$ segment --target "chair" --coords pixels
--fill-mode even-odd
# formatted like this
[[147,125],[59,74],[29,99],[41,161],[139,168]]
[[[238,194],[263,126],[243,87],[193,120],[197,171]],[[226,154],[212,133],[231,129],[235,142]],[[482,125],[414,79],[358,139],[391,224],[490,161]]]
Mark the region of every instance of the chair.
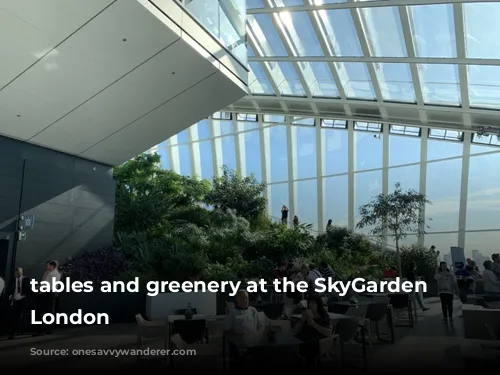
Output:
[[229,312],[229,311],[235,308],[235,303],[233,302],[227,302],[226,300],[225,313],[228,314]]
[[285,295],[284,293],[282,294],[271,294],[271,303],[274,304],[283,304],[284,302]]
[[[203,350],[204,354],[209,354],[205,352],[216,347],[215,345],[203,344],[204,339],[207,343],[209,334],[206,320],[202,319],[197,319],[195,320],[176,320],[174,323],[174,329],[175,335],[171,336],[171,341],[173,349],[183,350],[194,349],[200,354]],[[171,363],[173,366],[173,356],[171,356]]]
[[332,336],[327,338],[321,339],[320,339],[318,343],[319,345],[319,353],[317,359],[316,357],[316,362],[319,367],[320,364],[322,359],[333,354],[334,345],[336,340],[340,338],[338,334],[332,334]]
[[272,304],[267,304],[262,306],[262,311],[266,316],[267,318],[272,320],[281,319],[283,314],[283,303],[276,304],[270,303]]
[[[345,315],[356,317],[358,318],[359,326],[360,329],[366,331],[368,335],[368,343],[371,353],[372,351],[371,329],[370,322],[366,317],[369,305],[361,305],[349,307]],[[364,341],[362,344],[365,345]]]
[[366,317],[369,320],[370,324],[375,323],[376,333],[377,340],[381,341],[380,328],[379,323],[384,320],[387,316],[387,309],[390,302],[390,298],[382,297],[384,298],[380,298],[376,297],[378,298],[374,298],[373,303],[368,306]]
[[286,319],[291,320],[292,318],[292,317],[297,309],[295,306],[284,306],[283,312]]
[[[338,336],[338,340],[340,345],[340,355],[342,363],[342,367],[345,367],[345,344],[349,344],[355,342],[359,331],[359,319],[355,317],[351,319],[340,319],[337,323],[335,332]],[[367,361],[366,356],[364,356],[365,366],[366,368]]]
[[389,298],[390,298],[390,303],[393,308],[393,310],[397,312],[395,315],[396,319],[399,320],[399,316],[403,313],[407,313],[409,321],[409,325],[396,325],[396,327],[408,327],[414,328],[413,315],[413,311],[410,300],[408,294],[391,294]]
[[137,334],[137,344],[138,352],[137,359],[140,360],[141,358],[141,350],[144,343],[149,342],[156,338],[160,337],[164,337],[164,349],[168,349],[168,326],[167,322],[155,321],[149,321],[144,319],[140,313],[135,316],[136,320],[138,329]]
[[226,322],[224,321],[209,321],[211,322],[207,322],[206,329],[207,327],[208,337],[208,341],[209,343],[213,343],[217,346],[218,346],[222,347],[223,343],[224,336],[224,332],[226,328]]

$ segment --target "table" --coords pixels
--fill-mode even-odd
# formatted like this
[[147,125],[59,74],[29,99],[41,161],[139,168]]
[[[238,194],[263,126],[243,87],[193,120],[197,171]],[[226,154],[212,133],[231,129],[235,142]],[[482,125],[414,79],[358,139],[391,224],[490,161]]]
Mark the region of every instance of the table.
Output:
[[[328,313],[332,321],[336,321],[346,319],[359,319],[359,318],[352,316],[340,314],[332,313]],[[299,319],[303,316],[300,314],[295,314],[291,316],[295,319]]]
[[350,307],[354,307],[361,306],[370,305],[374,303],[374,301],[370,300],[361,300],[355,303],[352,303],[348,301],[342,301],[329,303],[328,306],[333,306],[338,305],[336,306]]
[[223,341],[223,368],[226,369],[226,342],[231,344],[242,350],[260,347],[271,349],[274,348],[293,347],[298,346],[304,342],[297,338],[290,332],[276,333],[273,340],[269,340],[266,333],[262,333],[251,335],[226,335]]

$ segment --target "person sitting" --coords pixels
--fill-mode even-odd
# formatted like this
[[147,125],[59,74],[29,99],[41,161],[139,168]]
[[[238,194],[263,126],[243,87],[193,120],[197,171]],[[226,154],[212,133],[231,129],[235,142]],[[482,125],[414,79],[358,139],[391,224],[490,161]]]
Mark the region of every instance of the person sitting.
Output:
[[319,354],[319,339],[327,338],[332,335],[332,328],[330,318],[328,313],[326,310],[319,295],[310,295],[307,300],[307,309],[303,311],[300,319],[293,331],[294,336],[304,342],[299,348],[299,355],[305,359],[307,365],[314,365],[315,360]]
[[282,261],[279,266],[274,271],[274,278],[280,280],[281,280],[288,277],[288,262],[284,261]]
[[249,306],[249,297],[248,292],[244,290],[241,290],[237,292],[235,303],[235,308],[231,309],[226,317],[226,326],[225,333],[229,334],[244,335],[249,335],[264,332],[265,328],[257,310],[255,307]]
[[495,253],[497,254],[492,254],[492,259],[493,263],[492,267],[492,271],[499,280],[500,280],[500,254],[499,254]]
[[463,262],[455,262],[455,277],[457,281],[458,288],[460,301],[463,303],[467,303],[467,295],[470,288],[474,281],[470,273],[465,266]]
[[319,270],[323,277],[323,278],[327,279],[332,278],[330,279],[335,279],[335,273],[331,267],[330,267],[326,261],[322,261],[320,264],[320,266]]
[[320,278],[324,278],[319,270],[315,265],[311,263],[309,266],[309,273],[308,273],[306,281],[308,282],[308,294],[314,294],[315,287],[315,283],[316,279]]
[[393,267],[387,268],[384,272],[384,278],[387,279],[393,279],[397,277],[397,269],[395,266],[391,266]]
[[483,267],[486,269],[483,272],[484,288],[485,294],[494,295],[500,295],[500,282],[497,278],[493,271],[493,261],[488,260],[483,263]]

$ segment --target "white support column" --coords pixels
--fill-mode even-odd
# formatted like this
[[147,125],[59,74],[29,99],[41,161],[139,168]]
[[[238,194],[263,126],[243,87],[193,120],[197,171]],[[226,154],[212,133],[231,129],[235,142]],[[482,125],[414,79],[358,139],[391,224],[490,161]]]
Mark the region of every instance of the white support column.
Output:
[[[459,85],[461,93],[461,105],[463,110],[462,115],[465,128],[472,128],[470,109],[470,102],[467,69],[468,71],[468,65],[464,64],[458,64],[459,81]],[[456,45],[457,51],[457,57],[460,59],[466,59],[465,32],[463,10],[463,3],[454,3],[453,6]]]
[[168,145],[170,164],[171,169],[175,172],[180,174],[180,165],[179,150],[177,144],[177,135],[174,135],[167,141]]
[[354,221],[355,213],[355,193],[356,185],[355,187],[354,168],[355,164],[354,123],[353,121],[348,121],[348,228],[354,231],[355,227],[355,219]]
[[[382,128],[383,154],[382,185],[382,193],[387,196],[389,193],[390,188],[389,185],[389,177],[390,143],[389,145],[390,139],[390,124],[384,123]],[[384,238],[383,243],[386,247],[389,239],[387,231],[384,234]]]
[[458,246],[465,249],[465,241],[467,210],[468,186],[469,175],[470,157],[470,151],[472,134],[468,132],[464,133],[463,150],[462,170],[461,183],[461,190],[459,212],[459,227],[458,242]]
[[[428,135],[428,128],[421,128],[421,147],[420,168],[420,174],[419,193],[426,195],[426,187],[427,165],[427,157]],[[425,205],[423,205],[420,210],[420,219],[425,221]],[[418,244],[422,246],[424,245],[424,234],[420,233],[418,237]],[[425,231],[427,227],[423,227],[420,231]]]
[[220,133],[217,129],[214,128],[214,122],[212,118],[208,118],[209,124],[211,142],[212,154],[213,169],[214,177],[219,177],[221,174],[221,168],[223,163],[222,154],[222,146],[221,142]]
[[233,111],[232,116],[232,125],[234,136],[235,150],[236,162],[236,166],[237,172],[239,172],[242,176],[246,176],[245,146],[244,135],[239,133],[239,129],[237,121],[237,113]]
[[286,132],[287,136],[287,149],[288,171],[288,179],[289,201],[289,225],[292,225],[293,216],[299,214],[296,212],[297,208],[297,197],[295,191],[294,181],[297,175],[296,170],[297,165],[296,162],[296,157],[297,153],[296,146],[296,129],[290,122],[290,118],[287,118]]
[[324,157],[322,137],[321,121],[320,117],[315,119],[316,135],[316,151],[317,157],[316,161],[317,171],[317,215],[318,231],[322,233],[325,229],[324,216],[323,210],[324,206],[323,181],[323,155]]
[[266,183],[266,188],[264,194],[267,199],[268,203],[268,215],[272,217],[271,207],[272,209],[271,194],[271,188],[269,184],[271,181],[270,152],[270,142],[269,131],[263,128],[263,121],[262,116],[258,116],[259,125],[260,149],[261,172],[262,176],[262,182]]
[[189,142],[190,159],[191,167],[191,176],[201,179],[201,166],[200,149],[199,142],[194,142],[198,140],[198,133],[197,124],[196,124],[187,129]]

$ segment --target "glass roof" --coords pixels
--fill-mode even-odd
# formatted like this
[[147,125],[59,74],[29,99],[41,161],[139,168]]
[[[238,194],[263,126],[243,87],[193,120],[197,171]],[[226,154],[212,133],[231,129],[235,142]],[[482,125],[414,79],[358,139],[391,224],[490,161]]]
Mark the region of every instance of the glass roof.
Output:
[[[461,4],[453,0],[247,0],[247,23],[249,58],[249,81],[250,95],[243,100],[254,105],[256,112],[264,102],[264,108],[283,108],[285,112],[289,102],[302,102],[301,113],[309,111],[315,115],[322,115],[322,109],[339,103],[347,117],[353,117],[357,107],[369,106],[388,109],[380,111],[381,120],[390,121],[393,107],[421,112],[416,122],[428,122],[422,112],[441,111],[439,121],[457,124],[457,114],[474,113],[500,116],[500,86],[500,2],[471,0]],[[464,126],[483,125],[464,115],[457,125]],[[243,109],[237,102],[231,109]]]

